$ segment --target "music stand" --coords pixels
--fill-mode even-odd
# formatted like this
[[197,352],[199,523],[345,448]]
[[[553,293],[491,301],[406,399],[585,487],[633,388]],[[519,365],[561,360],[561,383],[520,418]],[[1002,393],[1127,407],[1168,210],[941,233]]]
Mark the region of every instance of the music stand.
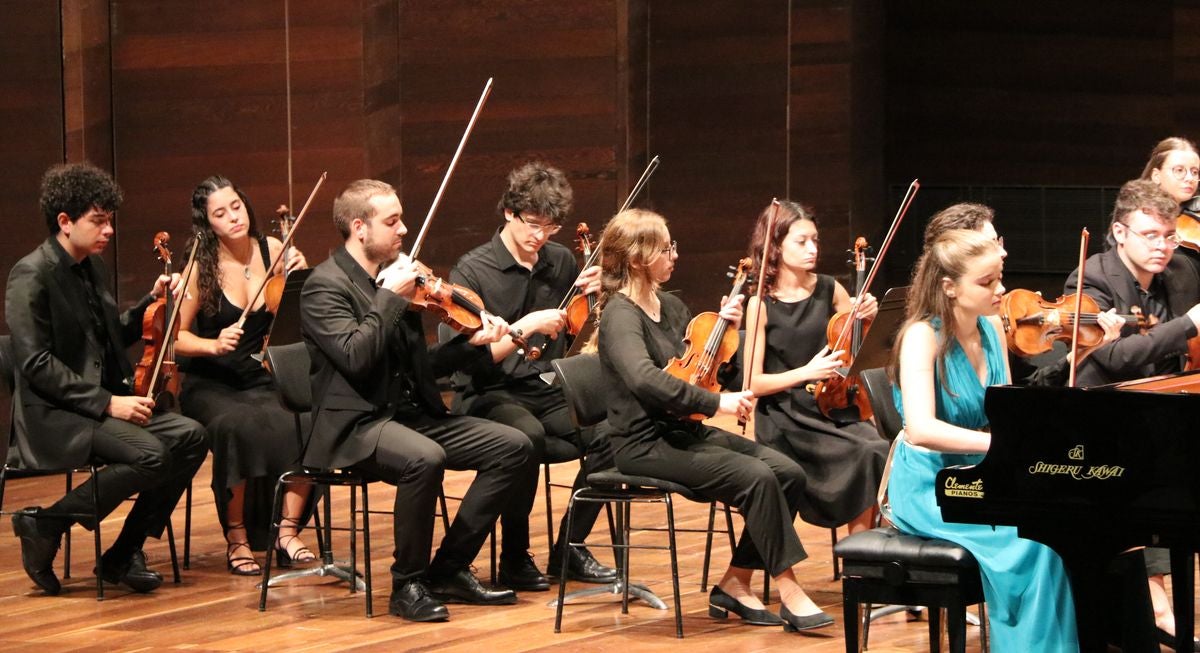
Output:
[[312,268],[293,271],[287,275],[279,305],[270,330],[269,337],[271,346],[285,345],[300,342],[302,338],[300,323],[300,294],[305,281],[312,272]]
[[879,301],[879,310],[864,338],[849,370],[846,375],[855,375],[866,369],[885,367],[890,361],[892,346],[905,315],[906,299],[909,287],[889,288]]

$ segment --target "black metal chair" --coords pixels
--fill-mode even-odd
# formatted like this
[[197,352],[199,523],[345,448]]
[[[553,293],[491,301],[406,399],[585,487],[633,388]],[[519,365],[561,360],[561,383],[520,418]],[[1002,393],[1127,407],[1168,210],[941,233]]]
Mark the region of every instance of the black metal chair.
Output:
[[[682,619],[675,534],[679,532],[710,532],[706,529],[679,529],[675,528],[673,495],[679,495],[694,502],[713,503],[683,486],[663,479],[622,474],[614,469],[592,473],[587,476],[587,487],[574,491],[568,507],[568,534],[573,522],[575,504],[581,502],[620,504],[616,514],[616,538],[612,544],[616,557],[618,580],[612,584],[576,591],[568,595],[565,590],[568,555],[562,555],[562,567],[559,571],[559,594],[556,602],[555,633],[561,632],[563,607],[568,599],[601,594],[621,595],[622,599],[622,613],[628,613],[630,594],[659,609],[666,609],[665,604],[646,587],[630,582],[628,558],[630,549],[668,550],[670,555],[676,630],[676,637],[683,638]],[[563,388],[573,422],[579,427],[595,425],[607,416],[606,394],[599,359],[595,354],[582,354],[552,361],[552,365]],[[666,506],[667,527],[638,528],[649,531],[667,531],[668,545],[631,545],[630,507],[634,503],[662,503]],[[564,546],[579,547],[586,546],[586,542],[566,542]]]
[[[317,518],[314,528],[318,541],[320,563],[312,567],[293,571],[271,577],[274,547],[268,547],[263,567],[259,611],[265,611],[269,586],[286,580],[306,576],[332,576],[348,582],[352,593],[365,589],[365,611],[368,618],[373,617],[368,490],[369,479],[352,470],[327,470],[305,469],[283,473],[276,484],[269,542],[276,542],[281,523],[284,491],[289,484],[307,483],[319,488],[324,510],[324,529]],[[283,405],[293,413],[297,435],[303,445],[300,415],[311,410],[312,402],[309,376],[310,358],[304,342],[268,347],[267,355]],[[350,486],[350,527],[333,527],[329,491],[329,486]],[[348,567],[335,563],[332,548],[332,534],[335,530],[349,532],[350,563]],[[364,573],[361,580],[357,571],[357,535],[360,531],[363,536]],[[358,510],[356,488],[361,490],[362,510]],[[361,512],[363,519],[362,528],[356,522]]]
[[[982,580],[977,562],[969,551],[949,541],[903,534],[892,526],[853,534],[843,539],[835,546],[834,553],[843,560],[843,604],[846,651],[852,653],[866,649],[871,619],[915,606],[929,606],[930,651],[940,651],[942,636],[942,610],[946,612],[945,623],[951,651],[965,652],[967,618],[966,606],[983,603]],[[869,394],[878,429],[885,439],[893,441],[903,425],[892,399],[892,386],[883,368],[863,371],[860,376]],[[987,652],[986,613],[981,612],[980,634],[983,651]],[[873,612],[868,607],[874,603],[891,604]]]
[[[76,468],[34,469],[21,464],[8,450],[10,439],[15,436],[13,429],[10,410],[0,429],[3,434],[3,463],[0,467],[0,515],[25,515],[37,518],[67,518],[77,521],[85,518],[94,522],[93,538],[96,569],[97,600],[104,599],[101,525],[99,514],[99,482],[96,474],[101,465],[94,464]],[[88,473],[94,481],[92,485],[92,512],[64,514],[21,510],[3,511],[3,501],[8,480],[13,476],[23,478],[41,477],[63,474],[65,478],[65,493],[69,493],[74,487],[74,473]],[[10,399],[14,399],[16,379],[15,362],[12,350],[11,335],[0,335],[0,379]],[[172,525],[168,520],[167,535],[174,583],[178,585],[181,581],[179,564],[177,556]],[[63,579],[71,578],[71,561],[72,545],[71,528],[64,533],[63,550]]]

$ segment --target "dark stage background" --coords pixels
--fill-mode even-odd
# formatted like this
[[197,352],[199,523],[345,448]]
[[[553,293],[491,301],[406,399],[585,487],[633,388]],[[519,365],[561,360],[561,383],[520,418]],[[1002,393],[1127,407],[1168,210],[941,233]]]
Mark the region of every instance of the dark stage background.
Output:
[[[314,265],[338,242],[328,218],[334,193],[355,177],[376,177],[398,185],[414,234],[433,196],[484,81],[493,76],[496,84],[421,255],[438,272],[489,235],[499,222],[494,209],[507,170],[529,159],[543,159],[566,170],[577,192],[576,216],[599,232],[651,155],[661,155],[662,165],[639,204],[666,214],[683,256],[671,284],[695,310],[712,309],[728,284],[723,271],[743,253],[754,216],[775,195],[814,205],[822,222],[822,271],[846,275],[844,251],[859,233],[877,244],[908,181],[919,176],[924,184],[878,289],[905,283],[923,222],[938,208],[963,197],[992,203],[1010,251],[1006,283],[1056,292],[1075,259],[1079,226],[1102,229],[1114,187],[1138,174],[1152,144],[1166,135],[1200,136],[1199,2],[1063,1],[1053,3],[848,0],[285,0],[0,0],[0,270],[5,270],[46,236],[37,208],[37,179],[51,163],[88,159],[114,172],[126,192],[113,259],[119,298],[127,304],[146,290],[158,265],[149,251],[154,232],[165,229],[185,239],[191,187],[217,172],[234,179],[252,197],[263,229],[278,203],[301,204],[321,170],[331,174],[297,240]],[[290,96],[292,184],[288,185]]]

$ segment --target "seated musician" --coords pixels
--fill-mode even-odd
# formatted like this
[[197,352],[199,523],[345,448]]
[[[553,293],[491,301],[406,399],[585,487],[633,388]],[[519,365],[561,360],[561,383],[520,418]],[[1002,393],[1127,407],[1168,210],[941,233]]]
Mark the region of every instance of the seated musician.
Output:
[[[298,536],[309,488],[304,485],[287,485],[278,540],[268,543],[275,480],[286,471],[298,468],[301,448],[290,413],[280,404],[270,375],[254,356],[260,353],[274,317],[261,298],[238,327],[243,308],[268,277],[268,267],[283,249],[280,240],[259,234],[250,201],[227,179],[218,175],[202,181],[192,193],[192,227],[199,239],[196,254],[197,263],[180,307],[180,330],[175,353],[191,358],[180,399],[182,412],[206,425],[213,456],[212,486],[218,515],[226,537],[227,570],[236,575],[257,575],[262,572],[251,551],[274,544],[281,565],[309,562],[317,558]],[[302,253],[295,249],[286,264],[288,271],[308,267]]]
[[[750,409],[750,391],[717,393],[690,384],[663,371],[670,359],[683,353],[683,338],[690,316],[681,299],[660,289],[671,277],[678,254],[663,217],[649,211],[634,209],[617,214],[606,226],[599,245],[602,270],[601,316],[598,331],[599,356],[608,382],[608,417],[612,430],[617,468],[623,473],[650,476],[682,484],[706,499],[722,501],[740,510],[746,525],[726,573],[709,595],[710,615],[722,618],[730,611],[753,625],[781,625],[790,632],[829,626],[834,621],[806,595],[796,578],[792,567],[807,556],[792,524],[795,513],[804,508],[806,479],[802,468],[784,454],[741,437],[686,418],[693,413],[731,415]],[[778,616],[764,608],[748,586],[754,569],[763,569],[777,580],[782,605]],[[736,325],[741,321],[741,295],[722,300],[721,315]]]
[[12,342],[16,387],[13,403],[14,448],[22,466],[32,469],[57,469],[103,463],[96,477],[73,489],[48,509],[36,509],[42,516],[15,515],[13,529],[20,539],[24,570],[45,593],[58,594],[62,585],[51,567],[64,533],[74,522],[92,530],[96,525],[92,520],[52,516],[93,512],[93,484],[99,483],[99,520],[132,495],[138,495],[115,541],[102,556],[102,579],[144,593],[161,586],[163,576],[147,567],[142,548],[147,536],[160,537],[176,504],[206,456],[204,428],[195,421],[175,414],[155,411],[156,399],[132,394],[132,370],[124,349],[142,337],[142,316],[151,303],[178,283],[178,279],[160,275],[149,294],[119,316],[109,285],[110,276],[100,256],[115,233],[114,216],[123,194],[109,174],[87,163],[53,166],[42,179],[40,205],[50,236],[14,266],[7,282],[6,311]]
[[[334,201],[333,220],[346,243],[315,269],[303,286],[301,302],[302,331],[312,359],[313,428],[304,458],[305,465],[322,468],[352,467],[395,486],[393,589],[388,611],[413,621],[444,621],[450,616],[443,603],[510,604],[517,602],[513,591],[484,588],[469,569],[509,496],[536,470],[529,439],[518,430],[471,416],[448,416],[434,379],[489,353],[486,346],[506,335],[508,324],[485,314],[483,329],[428,350],[420,314],[408,310],[416,289],[418,271],[412,261],[380,271],[399,257],[405,229],[400,201],[391,185],[370,179],[352,182]],[[478,471],[438,551],[430,563],[434,508],[445,469]]]
[[[1002,259],[1007,257],[1003,237],[999,236],[993,224],[994,212],[989,206],[966,202],[954,204],[939,211],[931,217],[924,231],[924,245],[926,249],[942,234],[953,229],[965,229],[977,231],[996,241]],[[1015,384],[1026,386],[1065,386],[1068,382],[1071,362],[1076,354],[1072,351],[1053,350],[1042,357],[1026,358],[1013,354],[1009,356],[1010,375]],[[1110,342],[1118,338],[1123,321],[1116,315],[1116,310],[1111,308],[1098,314],[1097,323],[1103,330],[1103,342]],[[1089,352],[1085,352],[1081,356],[1081,361]]]
[[[1113,210],[1107,251],[1091,256],[1086,262],[1083,291],[1095,299],[1101,309],[1113,308],[1126,315],[1136,308],[1145,315],[1156,319],[1159,323],[1143,333],[1132,327],[1126,327],[1118,341],[1099,348],[1078,369],[1078,379],[1081,387],[1180,372],[1183,368],[1190,338],[1195,337],[1200,324],[1200,284],[1190,261],[1175,255],[1180,243],[1174,229],[1179,210],[1175,195],[1162,187],[1165,180],[1176,176],[1158,176],[1158,182],[1143,179],[1127,182],[1120,190]],[[1156,622],[1161,640],[1171,640],[1174,634],[1174,617],[1162,577],[1169,572],[1169,556],[1165,550],[1150,548],[1145,553]],[[1184,161],[1176,165],[1195,166],[1197,157],[1193,148],[1190,157],[1179,159],[1182,153],[1171,151],[1163,161]],[[1067,278],[1064,293],[1076,292],[1078,270]],[[1190,167],[1184,178],[1195,176]]]
[[889,371],[896,384],[893,398],[904,420],[904,429],[896,442],[889,488],[891,521],[905,533],[950,540],[971,551],[981,567],[992,647],[998,651],[1078,651],[1073,596],[1060,557],[1048,546],[1018,537],[1015,527],[945,523],[936,502],[935,478],[945,466],[977,464],[991,445],[984,408],[985,387],[1008,382],[1005,336],[997,314],[1004,289],[1001,283],[1003,259],[995,239],[976,231],[956,229],[944,232],[931,243],[917,263],[908,297],[907,320],[900,332]]
[[[762,277],[765,284],[761,306],[755,297],[748,302],[747,333],[756,339],[751,389],[758,398],[754,423],[756,440],[788,455],[803,468],[809,481],[805,490],[809,512],[800,513],[806,522],[829,527],[848,524],[851,533],[874,527],[876,513],[875,502],[889,446],[870,422],[833,420],[820,411],[813,393],[805,389],[806,384],[830,378],[842,364],[840,355],[827,347],[826,329],[832,315],[852,308],[853,299],[839,281],[816,272],[819,243],[816,219],[810,210],[792,201],[782,200],[770,236],[765,233],[768,220],[775,211],[769,206],[760,214],[748,254],[757,265],[762,259],[764,242],[769,242],[770,255]],[[859,308],[862,318],[871,319],[879,309],[875,299],[868,293]]]
[[[498,208],[506,222],[489,241],[462,256],[451,271],[448,280],[476,291],[489,311],[504,319],[533,343],[528,346],[547,345],[538,360],[529,360],[509,336],[490,345],[491,357],[455,375],[457,412],[489,419],[521,430],[533,442],[535,461],[540,465],[545,455],[547,437],[566,440],[586,455],[574,483],[575,488],[583,487],[587,473],[613,467],[610,443],[600,430],[592,427],[577,431],[572,423],[561,386],[547,384],[539,375],[552,371],[550,361],[565,354],[569,339],[564,334],[566,312],[557,307],[574,285],[590,294],[599,291],[599,266],[594,266],[581,276],[570,249],[548,239],[560,230],[572,207],[572,189],[561,170],[538,163],[530,163],[512,171]],[[509,499],[502,515],[503,537],[499,582],[514,590],[545,590],[550,586],[529,555],[529,515],[537,495],[537,469]],[[568,547],[568,574],[571,579],[600,583],[616,581],[616,571],[599,563],[586,548]],[[591,531],[601,504],[586,503],[578,505],[570,541],[583,541]],[[551,543],[548,570],[560,570],[560,548]],[[457,332],[443,324],[439,329],[443,342],[457,336]],[[562,542],[567,519],[564,515],[558,540]]]

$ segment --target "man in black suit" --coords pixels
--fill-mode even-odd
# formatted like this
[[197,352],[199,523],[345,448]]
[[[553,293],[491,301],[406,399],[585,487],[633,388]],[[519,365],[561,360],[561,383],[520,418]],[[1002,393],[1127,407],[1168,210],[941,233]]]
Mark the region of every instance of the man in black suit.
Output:
[[[1174,199],[1152,181],[1136,180],[1126,183],[1120,190],[1113,210],[1110,231],[1112,246],[1104,252],[1088,257],[1082,291],[1096,300],[1102,312],[1114,307],[1120,315],[1138,312],[1157,319],[1158,325],[1142,333],[1134,326],[1127,326],[1119,340],[1096,349],[1077,369],[1077,379],[1080,386],[1091,386],[1182,371],[1188,339],[1196,336],[1200,321],[1200,288],[1190,261],[1173,255],[1180,244],[1174,227],[1180,209]],[[1076,292],[1078,273],[1077,269],[1066,279],[1064,295]]]
[[[75,467],[94,461],[106,464],[95,478],[71,491],[48,509],[30,508],[41,516],[15,515],[13,529],[21,541],[23,567],[32,580],[48,594],[57,594],[62,587],[51,566],[63,535],[74,519],[55,515],[86,514],[92,510],[92,484],[99,482],[100,519],[133,494],[139,494],[117,538],[102,558],[101,575],[106,582],[123,583],[142,593],[159,587],[163,577],[146,567],[142,547],[147,536],[161,537],[172,510],[206,456],[205,431],[197,422],[174,414],[154,413],[155,400],[131,394],[132,370],[124,349],[141,338],[143,314],[148,306],[179,280],[160,275],[151,292],[119,317],[100,255],[114,233],[113,214],[122,200],[120,189],[108,174],[86,163],[51,167],[42,180],[40,206],[51,236],[11,269],[6,296],[6,310],[16,371],[12,442],[15,457],[25,468],[44,469]],[[90,530],[96,524],[84,518],[78,522]]]
[[[469,568],[513,488],[537,470],[530,440],[518,430],[478,418],[449,416],[434,380],[488,353],[487,345],[503,337],[509,328],[503,320],[485,315],[483,328],[469,338],[465,335],[429,350],[419,313],[408,310],[418,282],[418,269],[410,262],[397,262],[406,229],[398,196],[390,185],[370,179],[352,182],[334,201],[333,218],[346,243],[315,269],[304,285],[301,302],[302,329],[312,360],[313,428],[304,458],[305,465],[324,468],[352,467],[395,485],[393,589],[388,611],[413,621],[439,621],[449,618],[443,601],[493,605],[516,603],[513,591],[483,588]],[[478,471],[434,559],[430,562],[434,507],[445,468]]]

